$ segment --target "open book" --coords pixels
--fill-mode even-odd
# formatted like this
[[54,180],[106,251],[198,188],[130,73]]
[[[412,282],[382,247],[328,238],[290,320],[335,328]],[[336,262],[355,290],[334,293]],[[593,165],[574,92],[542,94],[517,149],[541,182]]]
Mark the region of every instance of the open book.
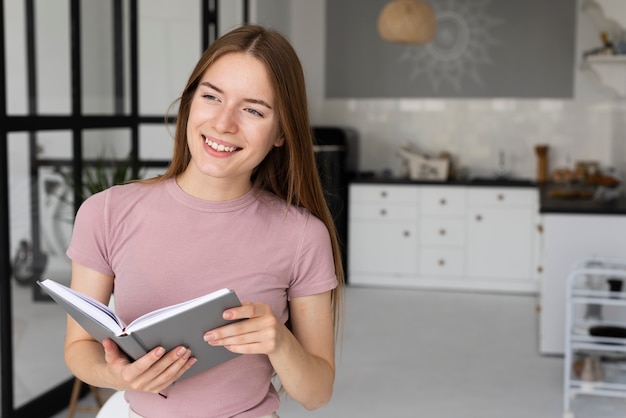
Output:
[[36,282],[47,293],[93,337],[100,342],[109,337],[132,359],[136,360],[157,346],[162,346],[168,351],[180,345],[188,347],[197,361],[181,378],[186,378],[231,359],[239,355],[219,346],[211,346],[202,339],[205,332],[235,321],[224,320],[222,316],[224,310],[242,305],[234,291],[227,289],[222,289],[191,300],[159,309],[139,317],[127,325],[105,305],[90,297],[49,279]]

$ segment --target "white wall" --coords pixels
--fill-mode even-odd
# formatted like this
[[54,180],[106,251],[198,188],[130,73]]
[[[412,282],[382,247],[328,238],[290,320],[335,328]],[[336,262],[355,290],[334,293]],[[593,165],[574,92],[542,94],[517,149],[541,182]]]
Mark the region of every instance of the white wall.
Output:
[[250,22],[262,25],[266,27],[270,27],[280,32],[286,36],[289,36],[291,32],[290,0],[250,0]]
[[[397,172],[403,171],[401,161],[394,153],[394,147],[409,139],[426,151],[434,155],[445,149],[454,155],[459,166],[467,167],[474,175],[489,175],[496,169],[499,150],[505,151],[508,167],[515,176],[534,178],[536,170],[534,148],[537,143],[550,144],[550,169],[566,164],[572,165],[578,160],[596,160],[605,165],[616,165],[626,173],[624,143],[626,136],[624,100],[613,98],[612,94],[594,82],[593,78],[575,68],[575,98],[570,100],[547,100],[429,99],[326,100],[324,96],[325,1],[290,0],[291,32],[290,37],[305,67],[312,118],[315,124],[348,126],[356,129],[360,135],[360,150],[359,161],[361,169],[378,171],[389,168]],[[599,45],[597,32],[588,18],[579,13],[576,44],[578,61],[583,51]]]

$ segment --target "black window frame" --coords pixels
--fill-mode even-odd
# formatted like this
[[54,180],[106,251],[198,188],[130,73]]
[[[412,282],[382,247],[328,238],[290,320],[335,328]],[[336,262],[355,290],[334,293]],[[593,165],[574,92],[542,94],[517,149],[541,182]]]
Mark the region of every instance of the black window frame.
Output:
[[[115,115],[82,115],[81,63],[81,31],[80,0],[70,0],[71,102],[71,115],[37,115],[36,67],[35,48],[34,0],[25,0],[25,26],[27,43],[27,67],[28,115],[8,115],[7,110],[5,28],[5,1],[0,1],[0,211],[0,397],[1,402],[0,417],[19,417],[48,416],[66,408],[69,400],[74,379],[69,379],[16,409],[14,405],[14,365],[11,281],[12,277],[9,202],[8,138],[11,133],[20,132],[27,133],[30,149],[31,196],[33,206],[38,204],[37,184],[38,168],[44,166],[62,166],[71,167],[75,184],[78,188],[82,187],[83,166],[89,162],[82,159],[83,131],[96,129],[129,128],[131,145],[130,164],[135,176],[142,167],[166,167],[170,161],[139,160],[139,126],[144,125],[165,125],[164,115],[139,115],[138,68],[138,0],[128,0],[129,34],[128,38],[130,78],[130,113],[122,114],[124,91],[124,61],[122,35],[115,36],[114,42],[115,102]],[[36,132],[70,130],[72,137],[72,159],[37,159],[35,143]],[[206,49],[218,35],[218,0],[200,0],[202,49]],[[120,34],[122,30],[121,21],[124,13],[122,0],[111,0],[113,9],[114,33]],[[33,247],[37,246],[38,218],[32,217]],[[242,23],[249,22],[249,5],[247,0],[243,0]],[[38,286],[33,285],[33,296],[37,299]],[[75,198],[75,211],[82,202]]]

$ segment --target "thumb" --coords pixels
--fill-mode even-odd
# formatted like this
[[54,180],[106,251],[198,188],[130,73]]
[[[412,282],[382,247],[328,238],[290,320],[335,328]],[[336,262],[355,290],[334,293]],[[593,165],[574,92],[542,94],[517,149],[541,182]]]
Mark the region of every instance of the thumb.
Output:
[[117,345],[110,339],[108,338],[104,340],[103,339],[102,344],[104,348],[105,357],[105,361],[109,364],[116,362],[128,363],[128,359],[126,357],[121,351]]

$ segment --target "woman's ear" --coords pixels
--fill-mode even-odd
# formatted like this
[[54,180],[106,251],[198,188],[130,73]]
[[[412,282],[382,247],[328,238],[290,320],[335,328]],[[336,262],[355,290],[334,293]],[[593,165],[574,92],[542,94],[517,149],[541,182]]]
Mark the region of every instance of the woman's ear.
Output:
[[273,145],[275,146],[273,147],[280,147],[284,145],[285,140],[284,135],[281,134],[276,140]]

